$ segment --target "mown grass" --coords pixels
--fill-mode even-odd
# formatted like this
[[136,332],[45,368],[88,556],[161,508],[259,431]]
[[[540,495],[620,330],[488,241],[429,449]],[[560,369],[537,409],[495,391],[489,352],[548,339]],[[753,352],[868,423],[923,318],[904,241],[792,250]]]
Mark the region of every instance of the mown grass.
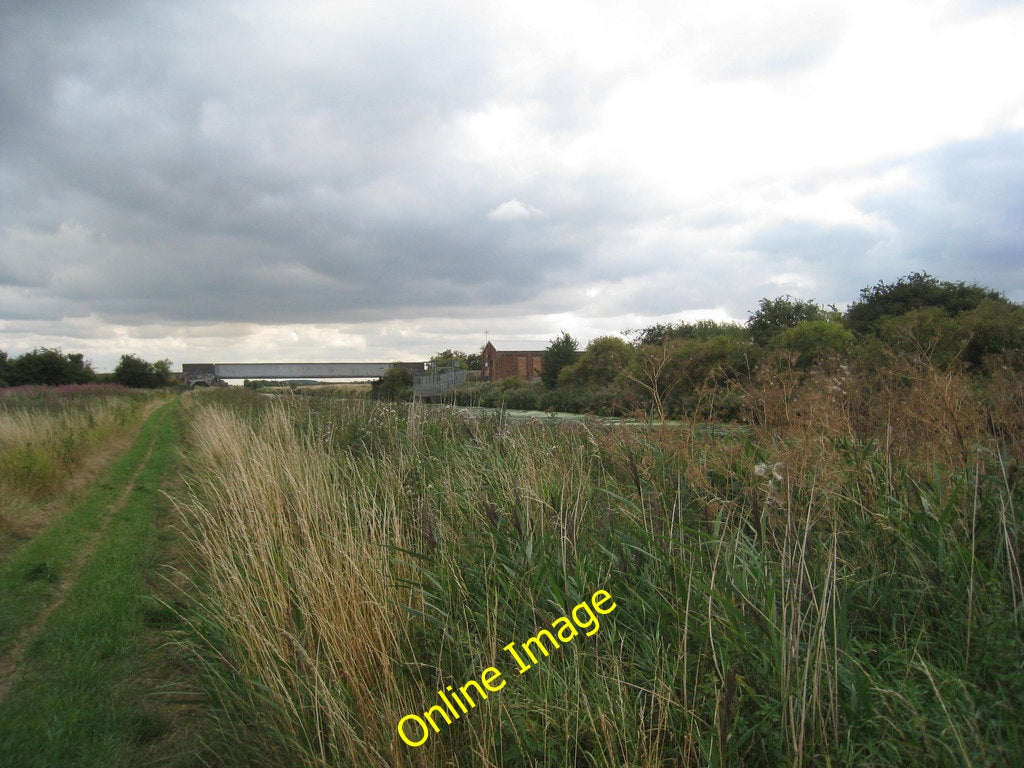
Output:
[[[85,502],[15,554],[3,568],[0,614],[4,619],[3,652],[10,650],[10,643],[46,605],[77,554],[99,537],[62,601],[32,635],[0,707],[0,764],[24,766],[138,765],[137,755],[146,742],[159,738],[168,725],[150,711],[147,692],[134,683],[145,657],[143,636],[154,612],[144,577],[153,569],[154,511],[166,502],[159,489],[174,459],[177,440],[174,406],[168,403],[149,420],[135,444]],[[138,469],[138,474],[122,506],[117,505]],[[113,514],[104,520],[113,505]]]
[[[1024,591],[1021,580],[1022,506],[1018,455],[984,430],[939,421],[908,424],[921,446],[855,436],[811,398],[786,408],[816,413],[815,421],[757,426],[748,435],[590,421],[528,420],[325,398],[260,399],[236,391],[191,396],[186,406],[188,495],[178,503],[196,561],[191,647],[214,703],[219,753],[227,764],[337,766],[1008,765],[1024,763],[1019,713],[1024,707]],[[521,676],[502,647],[534,635],[599,589],[609,590],[618,605],[593,636],[578,636]],[[396,725],[405,714],[423,714],[446,685],[460,685],[493,664],[509,684],[414,749],[400,740]]]

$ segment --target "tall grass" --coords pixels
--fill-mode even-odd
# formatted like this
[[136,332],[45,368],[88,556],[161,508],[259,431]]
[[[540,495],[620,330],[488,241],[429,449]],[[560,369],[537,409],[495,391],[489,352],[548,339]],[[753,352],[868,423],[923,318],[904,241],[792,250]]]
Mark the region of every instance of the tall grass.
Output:
[[[904,443],[895,429],[883,440],[865,433],[868,417],[844,394],[799,383],[781,400],[768,382],[746,397],[761,416],[747,435],[718,435],[695,429],[471,416],[458,410],[314,398],[260,398],[233,391],[187,397],[187,493],[178,503],[196,561],[191,643],[220,722],[218,751],[228,763],[277,765],[550,766],[1019,764],[1024,757],[1018,718],[1024,695],[1024,593],[1021,581],[1022,524],[1018,458],[982,424],[917,421],[913,440],[931,439],[930,448]],[[531,637],[600,589],[609,590],[618,605],[595,634],[570,641],[520,676],[502,646]],[[500,668],[508,684],[415,749],[398,738],[397,721],[438,703],[438,691],[476,677],[489,665]]]
[[37,386],[0,389],[0,528],[17,528],[17,523],[9,517],[18,507],[43,501],[58,493],[87,456],[107,441],[119,435],[132,423],[142,404],[154,395],[109,385],[75,385],[66,387],[47,387]]

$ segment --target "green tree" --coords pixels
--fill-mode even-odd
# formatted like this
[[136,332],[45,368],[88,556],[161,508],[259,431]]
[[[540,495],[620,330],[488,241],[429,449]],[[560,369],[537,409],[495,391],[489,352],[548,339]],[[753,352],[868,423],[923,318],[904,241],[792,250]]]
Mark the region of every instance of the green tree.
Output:
[[721,336],[725,336],[745,341],[748,337],[748,333],[744,327],[734,323],[722,323],[712,320],[700,320],[692,323],[684,321],[680,321],[674,324],[655,324],[639,330],[627,330],[622,333],[631,337],[634,346],[654,345],[661,344],[673,340],[695,340],[704,341]]
[[157,386],[166,386],[171,383],[172,367],[172,361],[168,359],[162,359],[155,362],[153,365],[157,378],[158,383]]
[[[758,350],[744,340],[739,340],[729,335],[720,335],[704,340],[691,339],[673,340],[665,344],[638,347],[630,363],[623,371],[621,381],[630,383],[639,395],[639,400],[646,401],[660,420],[700,412],[707,416],[712,411],[717,418],[726,415],[723,410],[726,391],[731,382],[747,375],[756,367]],[[716,401],[710,408],[707,401]],[[722,396],[711,396],[717,391]]]
[[627,336],[631,337],[633,345],[639,347],[657,345],[661,345],[672,338],[674,334],[675,326],[669,323],[658,323],[638,330],[628,329],[622,332]]
[[889,284],[880,281],[874,286],[861,290],[859,299],[849,306],[843,319],[848,328],[858,334],[878,333],[885,318],[897,317],[912,311],[932,307],[938,308],[948,316],[955,316],[975,309],[988,300],[1010,304],[1000,293],[975,284],[941,281],[925,273],[913,273]]
[[776,334],[769,344],[774,349],[780,349],[793,352],[797,354],[796,367],[806,369],[827,359],[845,356],[854,342],[854,334],[839,323],[822,320],[805,320]]
[[577,361],[561,369],[558,379],[558,386],[598,386],[608,384],[614,381],[629,363],[636,350],[626,342],[617,336],[604,336],[592,340]]
[[742,325],[732,322],[719,322],[712,320],[702,320],[687,325],[689,329],[683,338],[698,341],[709,341],[717,339],[726,339],[737,342],[748,342],[750,338],[749,331]]
[[981,366],[989,356],[1010,355],[1019,360],[1024,349],[1024,307],[1002,300],[982,301],[976,308],[957,317],[968,340],[963,354],[965,362],[974,367]]
[[578,344],[568,333],[563,331],[560,336],[553,340],[543,354],[542,360],[541,380],[546,389],[552,389],[557,386],[559,375],[562,369],[576,362],[577,356]]
[[413,388],[413,376],[406,368],[399,366],[393,366],[378,380],[372,383],[371,387],[374,396],[379,399],[398,400],[411,400]]
[[114,381],[123,386],[134,388],[155,388],[161,385],[160,377],[154,365],[134,355],[128,354],[122,356],[114,372]]
[[759,303],[759,309],[749,316],[746,326],[752,339],[757,345],[768,345],[774,336],[805,321],[824,321],[830,319],[829,313],[813,300],[800,300],[788,295],[774,299],[762,298]]
[[637,386],[649,402],[660,421],[664,422],[669,417],[668,406],[669,400],[682,385],[685,378],[684,368],[679,350],[680,342],[670,342],[660,344],[648,344],[638,347],[630,364],[622,372],[623,379]]
[[89,362],[85,360],[81,353],[64,354],[59,348],[37,348],[30,352],[26,353],[11,361],[8,365],[9,383],[13,385],[35,384],[50,385],[79,384],[95,380],[95,374]]
[[966,364],[969,370],[980,371],[988,357],[997,356],[1012,359],[1019,358],[1024,348],[1024,308],[1004,300],[985,300],[971,310],[952,316],[939,306],[933,306],[912,310],[899,315],[882,317],[876,324],[876,334],[892,352],[944,368],[957,364]]
[[427,370],[433,372],[448,370],[452,369],[457,370],[465,370],[469,369],[469,355],[463,351],[450,349],[446,349],[431,356],[427,363]]
[[4,351],[0,349],[0,387],[4,387],[8,386],[8,371],[9,365],[8,354]]
[[916,309],[896,315],[881,317],[875,325],[875,335],[882,341],[889,352],[901,357],[944,368],[961,359],[968,340],[966,332],[956,320],[948,315],[939,307],[931,306]]

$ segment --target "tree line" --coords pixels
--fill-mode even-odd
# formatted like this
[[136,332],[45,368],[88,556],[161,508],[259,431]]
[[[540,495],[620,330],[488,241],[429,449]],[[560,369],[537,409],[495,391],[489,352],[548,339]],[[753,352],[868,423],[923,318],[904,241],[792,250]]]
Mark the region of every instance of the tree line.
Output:
[[[658,324],[592,340],[583,350],[567,332],[554,339],[544,354],[540,384],[516,379],[463,385],[453,393],[456,403],[609,415],[630,415],[641,411],[663,419],[701,417],[732,420],[743,419],[743,392],[757,381],[785,374],[798,381],[817,373],[869,381],[881,368],[897,363],[984,376],[997,369],[1024,372],[1024,308],[994,290],[976,284],[942,281],[926,273],[913,273],[890,283],[881,282],[865,288],[846,310],[787,295],[762,299],[744,324],[706,321]],[[457,359],[461,354],[448,349],[440,355]]]
[[0,387],[31,385],[61,386],[59,385],[111,382],[132,388],[157,388],[167,386],[171,383],[171,361],[166,359],[152,363],[131,354],[123,355],[112,374],[97,374],[82,353],[65,353],[59,348],[40,347],[13,358],[0,349]]

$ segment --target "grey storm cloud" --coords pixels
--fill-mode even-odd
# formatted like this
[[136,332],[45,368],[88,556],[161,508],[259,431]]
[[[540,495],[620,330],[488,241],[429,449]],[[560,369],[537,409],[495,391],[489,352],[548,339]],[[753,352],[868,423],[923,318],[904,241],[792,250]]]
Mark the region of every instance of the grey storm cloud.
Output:
[[[310,41],[288,38],[287,23],[279,39],[247,21],[243,7],[175,4],[172,9],[135,3],[97,5],[24,3],[7,7],[0,60],[3,125],[0,225],[51,234],[37,249],[47,266],[34,277],[0,254],[0,276],[7,285],[29,284],[67,301],[67,314],[93,312],[112,320],[245,320],[306,322],[400,316],[424,307],[513,302],[535,295],[549,270],[577,267],[592,216],[633,207],[612,205],[618,182],[588,186],[591,195],[560,215],[508,222],[486,215],[508,198],[523,197],[524,211],[537,211],[529,194],[551,196],[573,179],[549,179],[515,190],[491,172],[447,156],[445,142],[454,114],[480,100],[489,72],[485,31],[466,15],[454,28],[440,16],[392,13],[348,33],[342,20]],[[76,245],[59,234],[69,223],[87,230]]]
[[[165,328],[169,341],[202,337],[201,328],[333,323],[345,334],[370,337],[391,321],[451,318],[493,329],[521,321],[526,334],[569,315],[637,325],[707,308],[741,320],[761,296],[802,286],[820,300],[850,300],[863,286],[923,267],[943,278],[974,279],[1021,292],[1024,133],[1016,130],[917,151],[866,148],[823,170],[789,143],[792,134],[817,139],[785,121],[817,117],[793,98],[832,83],[829,66],[848,66],[841,54],[861,32],[844,3],[787,2],[784,8],[726,9],[715,3],[651,3],[643,15],[610,2],[577,19],[560,6],[489,5],[457,0],[420,4],[389,2],[49,2],[10,0],[0,6],[0,330],[5,345],[47,343],[61,326],[84,338],[100,327],[137,337]],[[802,218],[774,206],[781,197],[812,200],[832,183],[881,176],[904,168],[909,184],[851,193],[858,217],[834,222],[812,205]],[[950,12],[982,20],[1009,7],[993,0],[952,5]],[[793,166],[742,168],[775,154],[792,156]],[[846,144],[825,119],[823,147]],[[618,15],[623,31],[602,22],[598,10]]]
[[902,163],[916,184],[912,194],[893,192],[869,196],[861,202],[862,209],[886,220],[894,231],[902,265],[933,265],[929,268],[945,277],[982,283],[1009,293],[1014,301],[1024,301],[1024,174],[1024,133],[1000,133],[980,139],[958,142],[909,158]]
[[[898,158],[847,173],[852,177],[877,178],[897,170],[905,173],[906,181],[893,188],[865,194],[853,201],[866,223],[837,223],[779,218],[757,229],[742,245],[747,251],[818,277],[830,297],[843,302],[855,299],[859,289],[881,280],[892,280],[915,271],[928,271],[944,279],[976,282],[1007,291],[1015,302],[1024,299],[1024,142],[1024,133],[1008,133],[949,144],[937,149]],[[832,172],[804,182],[806,192],[836,180]]]
[[770,224],[747,241],[746,247],[753,251],[767,255],[798,260],[805,264],[848,262],[862,257],[878,240],[878,235],[855,225],[832,225],[815,222],[779,220]]

